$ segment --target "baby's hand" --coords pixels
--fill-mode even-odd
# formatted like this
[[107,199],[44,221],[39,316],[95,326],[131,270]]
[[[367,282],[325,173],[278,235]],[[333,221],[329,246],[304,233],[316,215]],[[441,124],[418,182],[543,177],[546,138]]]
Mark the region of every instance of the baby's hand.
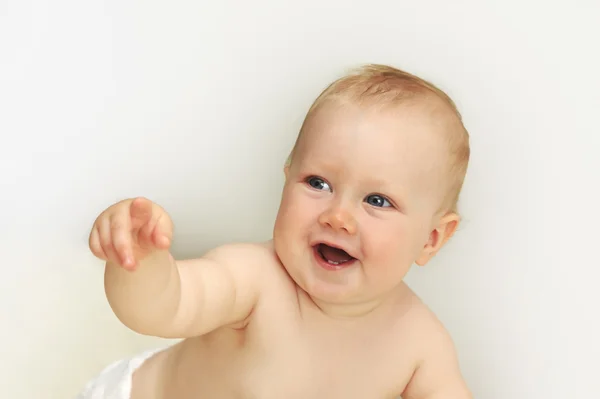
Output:
[[90,234],[89,245],[92,252],[95,256],[103,260],[113,262],[129,270],[134,270],[141,260],[156,250],[164,250],[170,248],[173,232],[173,224],[168,214],[159,206],[144,198],[136,198],[122,201],[113,205],[100,214],[96,220]]

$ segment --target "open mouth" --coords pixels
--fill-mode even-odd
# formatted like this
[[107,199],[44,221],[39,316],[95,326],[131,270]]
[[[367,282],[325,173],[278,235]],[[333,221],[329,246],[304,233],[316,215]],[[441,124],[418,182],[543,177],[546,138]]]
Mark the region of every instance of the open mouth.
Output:
[[329,266],[329,267],[337,269],[344,266],[350,265],[356,259],[350,255],[345,251],[339,248],[333,247],[326,244],[321,243],[314,246],[315,251],[316,255],[324,264]]

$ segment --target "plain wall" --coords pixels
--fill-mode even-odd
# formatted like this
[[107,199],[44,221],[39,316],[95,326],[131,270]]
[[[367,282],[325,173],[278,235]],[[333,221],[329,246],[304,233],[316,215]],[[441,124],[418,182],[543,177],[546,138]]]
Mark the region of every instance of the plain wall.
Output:
[[350,67],[371,62],[394,64],[433,81],[455,98],[472,136],[472,160],[461,203],[464,222],[449,246],[426,268],[411,271],[407,281],[438,314],[456,340],[464,374],[477,399],[587,399],[600,396],[599,260],[597,255],[600,161],[595,157],[599,149],[599,3],[595,1],[552,2],[536,1],[372,1],[357,3],[339,0],[269,1],[15,1],[0,1],[0,211],[1,276],[0,281],[0,397],[16,399],[73,397],[87,380],[112,360],[168,342],[136,335],[117,322],[103,296],[102,264],[88,252],[87,237],[95,217],[106,207],[124,197],[147,196],[167,208],[176,223],[175,256],[195,256],[215,245],[229,241],[269,239],[283,181],[282,167],[308,106],[323,87]]

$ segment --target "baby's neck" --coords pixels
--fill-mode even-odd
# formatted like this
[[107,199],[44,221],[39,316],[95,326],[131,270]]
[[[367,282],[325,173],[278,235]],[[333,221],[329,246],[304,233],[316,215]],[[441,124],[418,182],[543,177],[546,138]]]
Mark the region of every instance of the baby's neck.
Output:
[[391,310],[397,298],[397,293],[393,293],[368,301],[353,303],[332,303],[320,300],[313,297],[299,287],[296,288],[299,292],[300,304],[307,312],[316,312],[328,318],[342,320],[360,320],[381,314]]

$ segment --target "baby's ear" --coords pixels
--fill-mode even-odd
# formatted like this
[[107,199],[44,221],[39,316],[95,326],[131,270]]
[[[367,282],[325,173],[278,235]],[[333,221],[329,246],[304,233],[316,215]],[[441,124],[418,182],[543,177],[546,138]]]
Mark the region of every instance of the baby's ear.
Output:
[[456,231],[460,221],[460,217],[456,213],[450,212],[441,218],[436,228],[431,231],[429,238],[415,262],[418,266],[423,266],[431,260],[453,235]]

